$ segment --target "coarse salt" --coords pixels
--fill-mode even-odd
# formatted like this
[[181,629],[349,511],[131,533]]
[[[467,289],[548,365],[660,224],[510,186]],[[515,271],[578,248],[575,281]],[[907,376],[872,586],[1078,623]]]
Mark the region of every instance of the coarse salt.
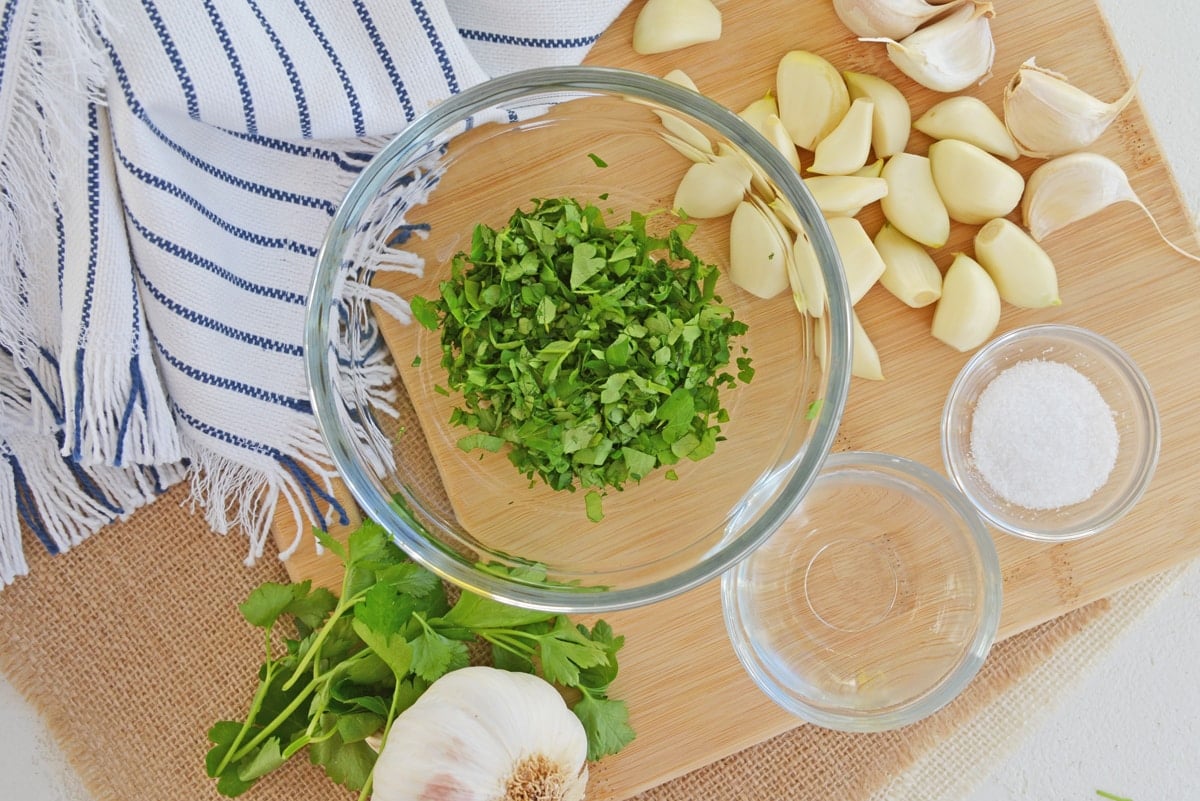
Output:
[[1054,510],[1087,500],[1105,484],[1117,460],[1119,437],[1113,413],[1093,383],[1069,364],[1032,358],[1012,365],[996,376],[981,393],[972,417],[970,445],[972,459],[982,478],[1005,501],[1032,510]]

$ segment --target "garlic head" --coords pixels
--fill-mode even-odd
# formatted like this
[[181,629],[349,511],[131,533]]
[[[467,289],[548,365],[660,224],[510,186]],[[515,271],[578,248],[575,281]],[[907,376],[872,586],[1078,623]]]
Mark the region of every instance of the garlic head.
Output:
[[1003,102],[1005,125],[1022,153],[1033,157],[1048,158],[1080,150],[1095,142],[1134,97],[1136,85],[1131,85],[1123,95],[1112,103],[1104,102],[1073,85],[1063,75],[1038,66],[1032,58],[1019,68],[1005,88]]
[[587,742],[585,730],[554,687],[536,676],[486,667],[466,667],[446,673],[394,721],[373,771],[374,801],[419,801],[432,798],[448,801],[582,801],[587,784]]

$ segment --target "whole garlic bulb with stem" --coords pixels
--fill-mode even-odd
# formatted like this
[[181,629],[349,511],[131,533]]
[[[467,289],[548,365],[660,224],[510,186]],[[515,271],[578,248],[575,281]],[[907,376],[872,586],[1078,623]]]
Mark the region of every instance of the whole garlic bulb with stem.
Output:
[[587,783],[587,738],[583,727],[554,687],[537,676],[480,666],[453,670],[434,682],[392,725],[373,771],[374,801],[417,801],[434,798],[448,801],[582,801]]

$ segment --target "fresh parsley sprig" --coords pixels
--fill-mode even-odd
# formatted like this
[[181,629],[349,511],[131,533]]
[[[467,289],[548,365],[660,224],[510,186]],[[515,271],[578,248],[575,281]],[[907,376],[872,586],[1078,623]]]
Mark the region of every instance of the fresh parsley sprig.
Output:
[[[468,665],[471,642],[489,646],[494,666],[539,674],[547,680],[579,694],[572,707],[587,732],[589,760],[617,752],[634,737],[624,702],[607,696],[617,672],[617,654],[624,642],[601,620],[591,628],[573,623],[564,615],[516,608],[464,591],[452,605],[439,578],[408,559],[377,524],[367,520],[351,534],[345,546],[320,532],[317,536],[344,564],[344,576],[340,596],[308,583],[263,583],[239,607],[246,620],[263,631],[265,658],[259,672],[259,682],[244,720],[220,720],[210,730],[206,769],[223,795],[237,797],[302,750],[335,781],[368,796],[377,752],[369,740],[378,737],[385,741],[393,720],[443,674]],[[521,570],[522,581],[544,580],[544,573],[532,568]],[[282,635],[280,621],[292,620],[296,636]]]

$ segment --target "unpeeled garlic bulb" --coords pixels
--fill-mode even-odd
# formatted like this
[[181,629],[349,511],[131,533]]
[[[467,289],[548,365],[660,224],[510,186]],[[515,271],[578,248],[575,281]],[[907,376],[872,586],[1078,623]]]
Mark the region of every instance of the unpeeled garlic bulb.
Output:
[[946,12],[950,7],[961,4],[965,0],[955,0],[931,3],[926,0],[832,0],[835,12],[846,28],[861,37],[887,38],[899,40],[909,35],[927,21]]
[[1032,58],[1017,70],[1004,90],[1004,123],[1023,154],[1040,158],[1048,158],[1080,150],[1095,142],[1134,97],[1136,86],[1132,84],[1125,94],[1112,103],[1104,102],[1073,85],[1063,75],[1038,66]]
[[582,801],[587,785],[587,739],[582,725],[553,686],[537,676],[487,667],[467,667],[449,672],[435,682],[393,722],[373,770],[374,801],[419,801],[436,798],[464,801]]
[[1094,214],[1115,203],[1130,202],[1139,207],[1150,219],[1160,237],[1172,249],[1190,259],[1200,261],[1200,256],[1189,252],[1168,240],[1150,211],[1133,189],[1124,170],[1109,158],[1093,152],[1076,152],[1052,159],[1039,166],[1029,177],[1021,205],[1023,220],[1033,239],[1039,241],[1060,229]]
[[988,152],[1012,161],[1020,156],[1019,150],[1001,119],[980,99],[970,95],[957,95],[943,100],[933,106],[913,123],[913,127],[935,139],[955,139],[971,143]]
[[994,11],[991,3],[971,0],[950,13],[898,41],[888,37],[864,38],[864,41],[882,41],[887,43],[887,52],[890,59],[901,71],[925,87],[942,92],[958,92],[983,81],[989,75],[994,60],[995,50],[990,24]]
[[720,11],[708,0],[647,0],[635,21],[632,46],[635,52],[643,55],[667,52],[719,39],[722,31],[722,19]]

